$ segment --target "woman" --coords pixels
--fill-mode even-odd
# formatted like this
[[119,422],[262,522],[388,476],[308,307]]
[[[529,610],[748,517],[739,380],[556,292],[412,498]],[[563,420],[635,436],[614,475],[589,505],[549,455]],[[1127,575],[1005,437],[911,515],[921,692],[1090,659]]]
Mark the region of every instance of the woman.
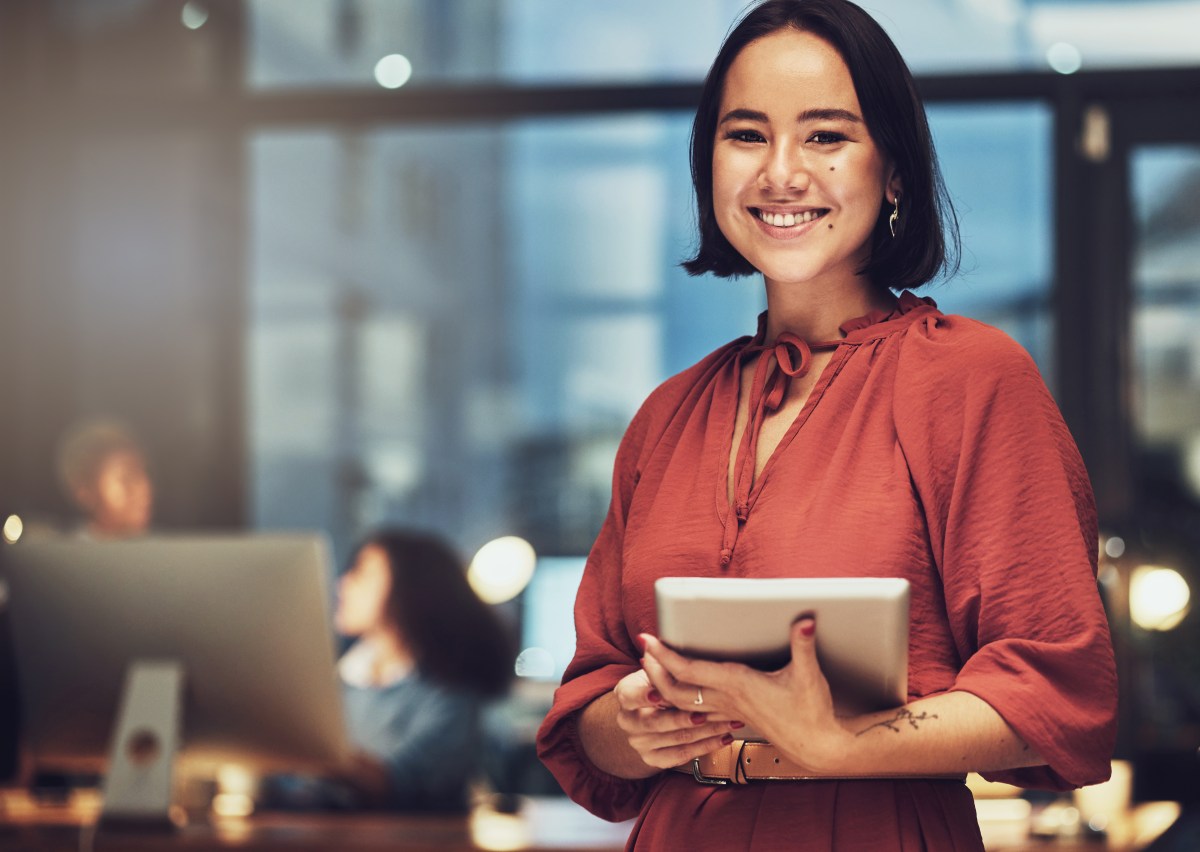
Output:
[[[612,505],[588,561],[576,604],[577,652],[539,734],[539,753],[571,797],[610,820],[638,816],[630,849],[982,849],[973,803],[961,775],[970,769],[1023,786],[1067,789],[1105,779],[1115,733],[1115,677],[1106,619],[1095,587],[1096,518],[1086,472],[1058,411],[1027,354],[1002,333],[974,321],[946,315],[906,290],[928,283],[946,264],[942,189],[924,113],[906,66],[880,26],[847,0],[771,0],[750,11],[729,35],[707,77],[693,131],[691,158],[702,240],[689,272],[764,276],[768,306],[755,337],[736,340],[657,388],[634,418],[617,454]],[[814,651],[821,627],[808,617],[792,626],[792,663],[775,673],[684,658],[655,640],[654,580],[669,576],[895,576],[912,583],[908,705],[885,713],[836,719]],[[799,780],[743,781],[738,731],[746,724],[766,736],[778,776]],[[683,771],[698,757],[706,773],[725,771],[731,786],[709,787]]]
[[58,474],[65,493],[85,518],[77,533],[80,537],[96,539],[117,539],[143,535],[149,530],[153,514],[154,490],[142,447],[132,433],[119,422],[106,420],[86,420],[72,427],[60,442],[57,454]]
[[339,662],[348,732],[359,753],[335,785],[275,789],[270,797],[284,804],[362,806],[433,812],[461,812],[467,808],[467,786],[477,772],[481,745],[481,709],[488,698],[502,696],[511,681],[515,653],[512,640],[498,617],[469,587],[461,561],[443,541],[429,534],[385,529],[372,535],[360,545],[339,584],[335,625],[339,633],[357,639]]

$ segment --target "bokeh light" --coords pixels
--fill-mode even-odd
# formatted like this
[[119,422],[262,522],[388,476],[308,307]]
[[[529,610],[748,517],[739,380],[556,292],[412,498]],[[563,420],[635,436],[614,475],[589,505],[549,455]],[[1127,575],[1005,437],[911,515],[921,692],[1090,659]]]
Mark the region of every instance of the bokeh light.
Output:
[[189,0],[184,5],[181,12],[181,21],[184,26],[192,30],[196,30],[203,26],[207,21],[209,17],[209,12],[205,6],[195,0]]
[[1145,630],[1165,631],[1175,628],[1188,613],[1190,606],[1190,588],[1181,574],[1172,568],[1152,565],[1143,565],[1135,569],[1131,577],[1129,599],[1130,617],[1137,626]]
[[375,79],[383,88],[396,89],[404,85],[411,78],[413,69],[410,60],[401,54],[391,54],[379,60],[374,69]]
[[1068,43],[1058,42],[1049,47],[1046,54],[1047,62],[1053,70],[1061,74],[1067,75],[1076,73],[1082,66],[1082,55],[1078,48]]
[[492,540],[479,549],[468,568],[468,577],[471,586],[481,599],[490,604],[497,604],[510,600],[522,592],[532,577],[536,561],[536,552],[528,542],[516,536],[506,536]]
[[24,532],[24,523],[20,516],[11,513],[5,520],[2,529],[3,540],[7,543],[15,543],[20,539]]

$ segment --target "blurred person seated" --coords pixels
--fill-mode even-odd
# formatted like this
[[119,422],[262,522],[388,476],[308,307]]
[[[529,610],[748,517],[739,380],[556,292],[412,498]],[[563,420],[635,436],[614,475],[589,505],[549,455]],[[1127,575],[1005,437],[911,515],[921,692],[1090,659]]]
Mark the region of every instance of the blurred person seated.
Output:
[[128,428],[114,420],[97,419],[83,421],[70,428],[60,441],[57,456],[58,475],[66,494],[85,519],[76,532],[82,536],[99,539],[125,538],[144,534],[149,528],[153,513],[154,489],[148,473],[145,455],[139,443]]
[[[60,486],[83,518],[73,533],[79,537],[99,540],[135,537],[147,533],[152,519],[154,491],[148,472],[145,455],[140,444],[130,429],[115,419],[86,419],[70,427],[60,439],[56,454],[56,465]],[[15,776],[28,783],[33,793],[40,799],[59,800],[68,796],[72,788],[99,786],[100,776],[90,773],[30,772],[19,752],[0,746],[0,777]],[[19,727],[14,679],[9,711],[13,721],[4,722],[10,728]],[[0,642],[9,642],[5,635]]]
[[482,712],[488,701],[505,695],[513,675],[516,644],[495,611],[477,597],[468,584],[462,561],[444,541],[430,534],[403,530],[380,530],[361,542],[339,582],[335,626],[339,633],[356,640],[339,661],[348,733],[358,752],[349,766],[327,778],[274,777],[265,782],[260,803],[267,808],[379,808],[407,811],[462,813],[468,809],[468,787],[479,772],[482,747]]

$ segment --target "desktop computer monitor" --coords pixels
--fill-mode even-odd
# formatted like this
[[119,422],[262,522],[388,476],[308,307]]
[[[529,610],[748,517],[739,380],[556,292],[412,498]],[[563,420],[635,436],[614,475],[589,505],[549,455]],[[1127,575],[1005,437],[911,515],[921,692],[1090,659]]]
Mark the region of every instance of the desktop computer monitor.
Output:
[[558,683],[575,652],[576,637],[573,616],[575,599],[586,564],[586,556],[544,556],[538,558],[534,573],[522,596],[522,652],[518,662],[518,673],[528,679]]
[[[323,538],[312,534],[200,537],[152,537],[127,541],[43,540],[0,547],[0,577],[7,586],[8,610],[20,697],[22,737],[37,767],[75,772],[105,770],[122,714],[162,713],[164,703],[177,708],[178,760],[188,772],[202,772],[231,763],[259,771],[276,768],[321,769],[341,762],[348,753],[328,607],[330,595],[329,550]],[[144,679],[140,696],[131,696],[132,671],[163,672],[178,672],[177,697]]]

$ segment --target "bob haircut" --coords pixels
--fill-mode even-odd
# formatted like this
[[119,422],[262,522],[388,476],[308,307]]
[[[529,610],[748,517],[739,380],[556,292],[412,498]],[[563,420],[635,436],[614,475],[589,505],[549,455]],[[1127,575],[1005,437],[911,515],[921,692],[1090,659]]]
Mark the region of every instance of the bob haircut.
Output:
[[385,605],[386,619],[410,647],[418,670],[437,683],[491,697],[506,693],[514,673],[515,641],[496,612],[475,594],[468,582],[462,561],[446,541],[432,533],[404,528],[383,528],[368,535],[355,548],[351,563],[364,548],[375,545],[385,553],[391,576],[390,592]]
[[720,230],[714,213],[712,170],[716,128],[725,79],[734,60],[749,43],[788,27],[817,35],[836,49],[847,65],[859,99],[868,133],[893,162],[902,184],[900,214],[894,239],[886,226],[892,207],[883,202],[870,241],[870,256],[861,272],[877,285],[898,290],[923,286],[944,270],[950,275],[958,268],[959,238],[956,218],[939,171],[925,112],[911,75],[893,42],[871,16],[849,0],[767,0],[748,12],[726,38],[705,80],[691,136],[691,171],[696,197],[700,241],[696,257],[681,264],[691,276],[711,272],[721,277],[750,275],[757,271],[728,241]]

